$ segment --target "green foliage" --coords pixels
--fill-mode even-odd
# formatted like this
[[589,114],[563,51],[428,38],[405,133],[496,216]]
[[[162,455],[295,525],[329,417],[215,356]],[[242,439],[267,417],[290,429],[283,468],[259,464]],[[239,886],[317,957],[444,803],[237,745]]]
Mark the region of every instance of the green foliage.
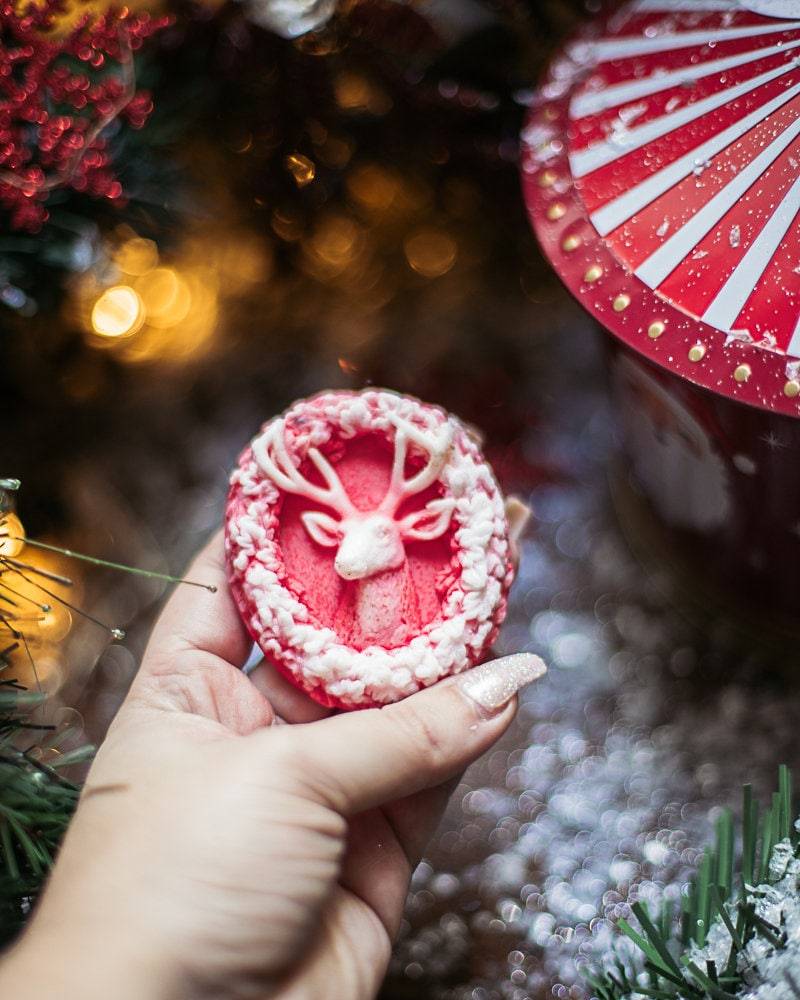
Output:
[[[759,934],[778,950],[787,944],[783,931],[759,917],[754,906],[754,887],[775,882],[782,876],[772,876],[769,864],[777,843],[789,841],[796,855],[799,837],[793,823],[792,780],[790,770],[783,764],[779,770],[778,791],[773,794],[771,803],[761,816],[750,785],[744,787],[741,829],[741,856],[736,874],[734,860],[735,824],[729,810],[718,819],[714,846],[707,849],[695,876],[681,902],[680,919],[676,919],[670,903],[665,904],[660,914],[654,918],[640,901],[631,906],[640,930],[620,919],[619,929],[636,944],[642,955],[647,982],[641,985],[635,972],[618,959],[614,967],[585,977],[600,1000],[619,1000],[640,995],[658,1000],[733,1000],[743,987],[738,960],[748,943]],[[729,953],[722,969],[709,960],[702,969],[692,958],[695,949],[705,947],[711,925],[719,918],[732,938]]]
[[[63,769],[87,759],[94,751],[89,745],[57,753],[75,734],[68,731],[56,733],[53,727],[35,722],[35,715],[45,696],[28,691],[12,679],[4,679],[1,672],[8,668],[0,651],[0,945],[7,943],[22,926],[49,870],[61,839],[77,803],[79,787],[59,774]],[[49,763],[45,764],[36,757],[42,747],[47,747]]]

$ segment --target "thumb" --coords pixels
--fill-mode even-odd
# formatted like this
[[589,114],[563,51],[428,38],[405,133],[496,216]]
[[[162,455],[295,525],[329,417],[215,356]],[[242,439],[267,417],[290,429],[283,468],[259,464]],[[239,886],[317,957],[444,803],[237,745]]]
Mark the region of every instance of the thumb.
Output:
[[[445,782],[476,759],[505,732],[515,713],[517,691],[546,672],[545,663],[537,656],[522,653],[491,661],[387,707],[343,714],[308,724],[282,728],[281,736],[292,743],[287,748],[294,772],[301,771],[305,782],[341,814],[353,814]],[[264,734],[254,734],[253,739],[279,735],[274,729]]]

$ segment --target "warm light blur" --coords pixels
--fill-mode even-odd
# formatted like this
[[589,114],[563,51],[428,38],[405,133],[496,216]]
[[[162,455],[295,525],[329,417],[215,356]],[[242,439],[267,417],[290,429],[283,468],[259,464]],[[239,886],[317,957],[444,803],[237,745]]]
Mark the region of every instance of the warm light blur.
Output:
[[85,275],[75,284],[74,308],[87,333],[87,341],[92,347],[110,349],[120,361],[132,364],[156,362],[177,363],[208,352],[213,343],[223,303],[268,280],[273,265],[270,248],[251,232],[205,226],[185,236],[177,250],[163,255],[153,241],[140,238],[127,227],[119,233],[121,241],[111,254],[116,270],[112,287],[102,288],[108,277],[108,269]]
[[157,266],[159,261],[159,255],[157,246],[154,241],[138,237],[133,237],[120,245],[114,255],[114,259],[120,270],[129,275],[138,276],[146,274]]
[[271,222],[272,229],[279,238],[287,242],[294,242],[300,239],[303,234],[303,228],[302,221],[299,216],[288,210],[277,209],[272,213]]
[[436,278],[446,273],[454,266],[457,256],[457,243],[443,231],[429,229],[418,231],[405,240],[404,249],[407,260],[413,270],[427,278]]
[[354,112],[365,112],[375,115],[384,115],[392,108],[392,100],[382,89],[362,75],[349,71],[343,71],[338,74],[334,81],[334,91],[337,104],[344,110]]
[[309,239],[304,242],[305,264],[308,271],[316,277],[326,280],[336,277],[361,259],[366,243],[363,228],[353,219],[347,216],[335,214],[324,217]]
[[163,329],[177,325],[185,319],[192,305],[192,297],[185,280],[172,268],[159,267],[140,278],[135,285],[143,303],[148,325]]
[[145,314],[143,303],[136,290],[127,285],[116,285],[104,291],[95,302],[91,315],[91,323],[93,331],[100,336],[113,338],[131,335],[139,330],[144,322]]
[[336,169],[342,169],[349,163],[354,151],[354,143],[345,137],[330,135],[324,141],[319,152],[320,158],[325,164]]
[[[59,645],[71,631],[72,616],[69,609],[60,604],[58,598],[79,604],[81,599],[81,586],[67,566],[63,556],[27,545],[24,552],[24,564],[17,568],[3,568],[0,572],[0,595],[5,594],[7,599],[0,604],[10,623],[25,638],[9,655],[14,677],[26,687],[54,692],[63,680],[63,670],[59,653]],[[64,576],[69,574],[74,584],[67,586],[37,571]],[[16,515],[9,514],[2,520],[14,521],[12,533],[22,535],[22,527]],[[4,545],[9,539],[0,539],[0,554],[7,555]],[[0,534],[7,529],[4,524],[0,529]]]
[[[121,345],[120,358],[127,363],[140,364],[157,361],[176,362],[200,355],[209,347],[216,327],[219,311],[219,279],[217,271],[210,267],[197,267],[183,272],[175,284],[175,298],[157,300],[164,310],[147,323],[137,336]],[[191,306],[183,311],[187,303]]]
[[0,556],[11,558],[18,556],[25,546],[24,538],[25,534],[23,525],[15,513],[7,513],[0,516]]
[[[48,611],[41,613],[31,634],[35,638],[42,642],[49,643],[58,642],[68,634],[72,625],[72,616],[69,609],[55,602],[51,602]],[[46,603],[49,599],[45,596],[38,598]]]
[[19,680],[27,687],[31,689],[39,687],[46,693],[51,694],[56,692],[60,687],[65,677],[61,660],[54,650],[46,653],[37,653],[32,667],[29,661],[23,664],[23,669],[15,671]]
[[347,179],[347,187],[350,197],[361,207],[370,212],[381,213],[386,211],[391,207],[397,196],[399,188],[399,181],[398,177],[383,167],[376,164],[364,164],[352,170]]
[[294,153],[287,156],[284,164],[293,177],[298,187],[304,187],[314,180],[316,171],[314,162],[302,154]]
[[[14,678],[25,687],[31,690],[40,690],[48,694],[55,694],[62,684],[64,677],[64,672],[61,660],[54,649],[49,647],[45,650],[36,650],[32,652],[32,661],[28,659],[27,654],[15,655],[13,659],[14,671]],[[31,635],[26,628],[26,635]]]
[[[8,570],[0,578],[0,588],[4,581],[21,595],[39,604],[56,605],[55,597],[60,597],[74,604],[80,604],[82,593],[80,581],[75,575],[75,564],[70,565],[65,558],[59,554],[29,546],[25,550],[25,563],[49,573],[67,577],[73,581],[70,587],[35,573],[30,569],[22,569],[20,573]],[[50,591],[49,595],[43,591],[39,585]]]

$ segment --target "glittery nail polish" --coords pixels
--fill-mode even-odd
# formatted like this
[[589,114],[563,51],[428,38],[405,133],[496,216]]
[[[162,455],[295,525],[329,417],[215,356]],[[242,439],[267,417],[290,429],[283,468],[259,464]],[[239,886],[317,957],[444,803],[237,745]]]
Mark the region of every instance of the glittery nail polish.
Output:
[[547,668],[542,659],[536,655],[525,653],[519,653],[482,664],[463,675],[459,682],[462,691],[487,713],[492,714],[502,709],[521,688],[544,675]]

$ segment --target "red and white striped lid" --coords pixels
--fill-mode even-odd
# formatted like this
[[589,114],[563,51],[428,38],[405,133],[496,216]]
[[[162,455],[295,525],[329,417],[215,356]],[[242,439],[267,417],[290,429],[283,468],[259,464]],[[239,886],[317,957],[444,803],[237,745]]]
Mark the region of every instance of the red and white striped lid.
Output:
[[798,416],[800,410],[800,0],[640,0],[624,7],[601,25],[589,27],[550,68],[523,130],[523,188],[530,216],[543,247],[567,285],[606,327],[643,355],[698,384],[744,402]]

